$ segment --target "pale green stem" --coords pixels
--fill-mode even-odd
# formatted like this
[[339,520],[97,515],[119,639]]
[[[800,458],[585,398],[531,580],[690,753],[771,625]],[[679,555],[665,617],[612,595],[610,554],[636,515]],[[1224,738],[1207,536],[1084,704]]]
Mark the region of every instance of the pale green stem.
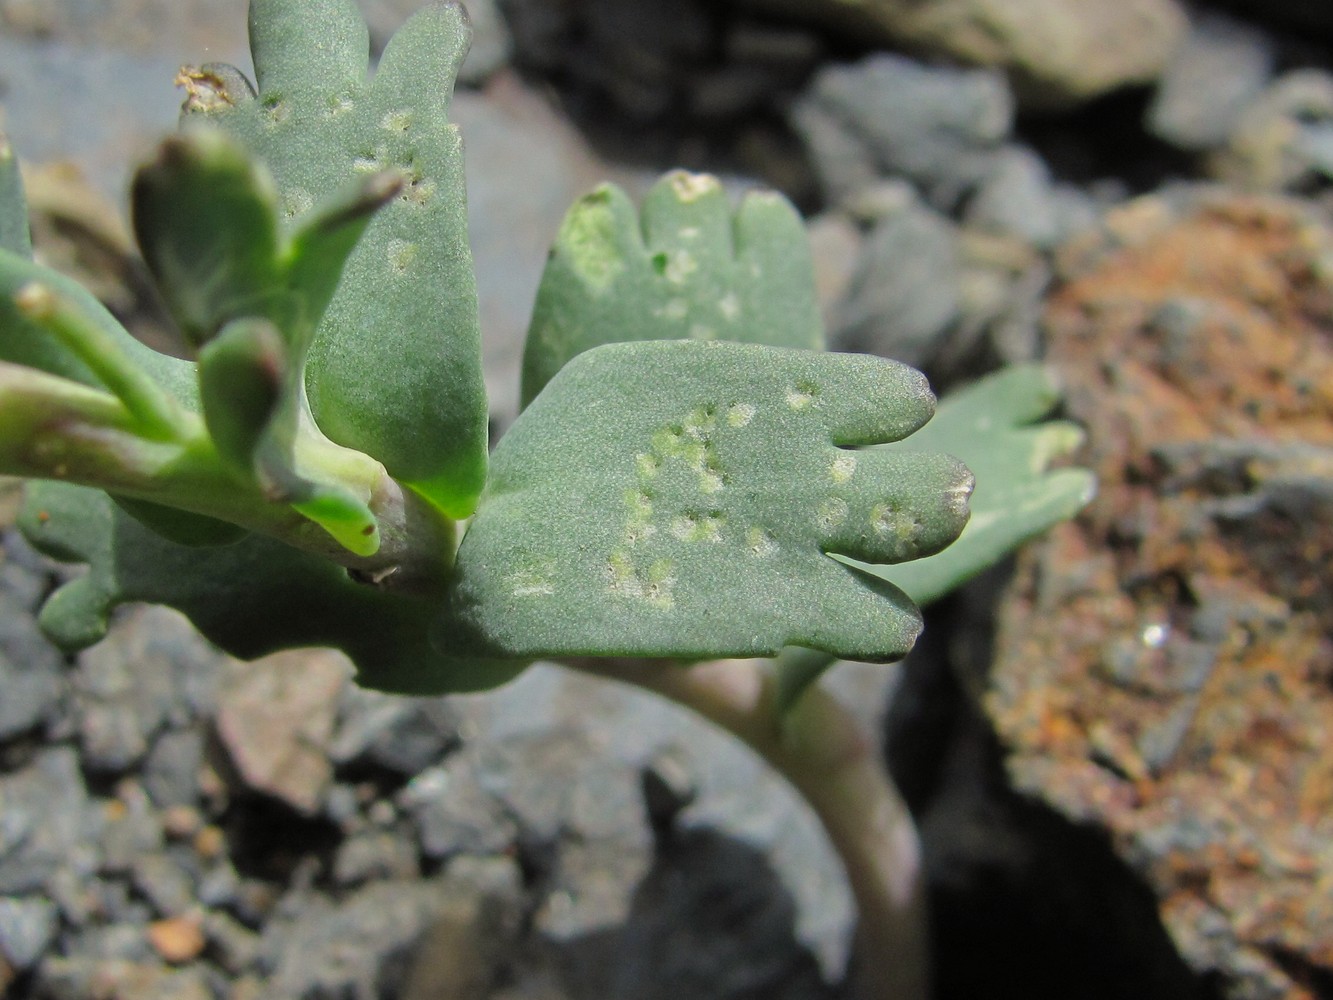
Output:
[[381,546],[372,556],[357,556],[339,544],[322,528],[285,503],[274,503],[255,485],[241,483],[218,456],[197,417],[182,413],[179,431],[185,441],[146,441],[124,402],[98,388],[0,360],[0,474],[70,482],[219,519],[280,540],[353,569],[388,590],[417,593],[436,591],[442,587],[455,549],[454,524],[409,489],[396,482],[375,462],[378,475],[372,475],[358,462],[356,486],[362,490],[378,527]]
[[859,911],[851,980],[856,1000],[924,1000],[929,994],[928,931],[920,845],[911,816],[883,766],[879,744],[853,714],[818,684],[812,685],[786,714],[778,710],[778,685],[770,663],[756,660],[725,660],[685,667],[641,661],[586,658],[568,662],[575,669],[637,685],[684,705],[742,740],[772,765],[810,803],[842,861]]
[[52,288],[39,282],[29,282],[14,295],[15,303],[23,315],[49,332],[87,366],[104,386],[121,401],[138,424],[143,435],[158,440],[171,440],[180,437],[182,429],[182,414],[175,402],[153,379],[124,354],[116,340],[85,317],[80,310]]

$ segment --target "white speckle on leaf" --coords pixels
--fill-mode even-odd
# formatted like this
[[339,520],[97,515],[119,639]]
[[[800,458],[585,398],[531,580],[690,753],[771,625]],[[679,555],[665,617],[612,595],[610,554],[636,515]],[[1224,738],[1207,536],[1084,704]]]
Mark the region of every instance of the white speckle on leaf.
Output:
[[692,255],[684,251],[678,251],[669,255],[663,272],[668,281],[674,284],[683,284],[698,268],[698,263]]
[[381,128],[387,131],[399,133],[407,132],[411,127],[413,119],[412,112],[405,110],[387,112],[381,120]]
[[967,513],[969,501],[975,486],[975,480],[969,476],[967,480],[947,489],[945,495],[945,502],[948,509],[954,516],[961,517]]
[[509,575],[507,579],[512,595],[517,598],[526,598],[553,595],[555,591],[552,581],[533,571],[519,571]]
[[829,497],[821,503],[818,509],[818,518],[821,525],[827,529],[837,528],[845,522],[850,513],[850,509],[846,501],[839,497]]
[[284,200],[284,214],[289,220],[303,214],[312,208],[314,204],[314,199],[308,191],[300,188],[292,188]]
[[737,403],[729,407],[727,414],[727,424],[733,428],[742,428],[748,426],[755,416],[756,409],[753,405],[746,403]]
[[786,391],[785,400],[789,408],[794,411],[801,412],[809,409],[813,403],[814,398],[812,393],[802,389],[791,387]]
[[767,530],[756,526],[748,529],[746,535],[746,543],[751,554],[758,558],[765,558],[775,553],[778,548],[777,542]]
[[844,483],[850,480],[855,472],[858,460],[856,454],[851,452],[841,452],[834,460],[830,468],[830,476],[835,483]]
[[400,239],[395,239],[390,241],[387,247],[387,255],[392,268],[401,273],[407,271],[413,261],[418,256],[419,249],[418,245],[412,242]]
[[719,190],[721,186],[717,178],[709,174],[703,173],[692,173],[685,171],[675,171],[670,176],[670,181],[673,191],[680,202],[690,203]]

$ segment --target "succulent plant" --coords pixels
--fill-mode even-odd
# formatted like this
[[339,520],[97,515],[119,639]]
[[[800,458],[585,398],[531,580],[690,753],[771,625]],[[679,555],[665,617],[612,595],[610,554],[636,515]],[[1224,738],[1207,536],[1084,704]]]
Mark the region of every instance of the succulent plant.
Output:
[[[135,176],[131,205],[138,246],[192,355],[175,359],[138,343],[85,289],[33,260],[19,174],[10,146],[0,138],[0,473],[31,478],[20,527],[42,552],[89,567],[49,596],[40,623],[68,650],[97,642],[117,604],[150,600],[180,609],[217,645],[245,659],[290,646],[336,646],[355,662],[359,683],[394,691],[449,692],[495,687],[539,657],[602,658],[609,673],[642,658],[640,682],[721,657],[771,657],[792,646],[823,653],[766,667],[781,696],[763,710],[787,709],[834,658],[891,661],[908,652],[922,624],[915,603],[937,596],[1086,502],[1092,482],[1082,470],[1047,471],[1078,439],[1068,424],[1040,422],[1056,399],[1050,379],[1036,367],[1005,372],[936,409],[923,375],[891,360],[824,353],[809,250],[797,212],[776,193],[750,193],[736,208],[713,177],[669,173],[636,209],[623,192],[607,185],[577,203],[559,232],[537,298],[523,366],[523,412],[489,457],[475,285],[468,245],[460,134],[447,117],[454,79],[469,42],[466,15],[457,3],[429,3],[401,28],[370,75],[367,30],[353,0],[252,0],[250,17],[255,83],[228,65],[186,69],[183,126]],[[745,737],[774,759],[787,759],[755,730]],[[816,773],[793,757],[789,774]]]

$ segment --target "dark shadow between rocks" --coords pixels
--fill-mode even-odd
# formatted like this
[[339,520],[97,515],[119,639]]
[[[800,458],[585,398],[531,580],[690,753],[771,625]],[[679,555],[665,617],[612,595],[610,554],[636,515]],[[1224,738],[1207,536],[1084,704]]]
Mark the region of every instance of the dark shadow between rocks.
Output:
[[1002,998],[1108,1000],[1217,1000],[1217,986],[1197,976],[1179,955],[1161,921],[1152,891],[1115,853],[1103,830],[1072,823],[1048,807],[1019,795],[1007,782],[999,740],[959,678],[983,678],[993,638],[994,609],[1007,569],[984,578],[929,610],[923,639],[906,665],[887,720],[887,752],[890,769],[918,821],[929,885],[936,1000],[998,1000]]
[[832,1000],[836,991],[823,981],[814,955],[795,938],[795,903],[762,853],[745,842],[706,828],[666,835],[659,845],[656,861],[635,892],[628,918],[620,926],[557,945],[553,958],[571,1000],[793,1000]]

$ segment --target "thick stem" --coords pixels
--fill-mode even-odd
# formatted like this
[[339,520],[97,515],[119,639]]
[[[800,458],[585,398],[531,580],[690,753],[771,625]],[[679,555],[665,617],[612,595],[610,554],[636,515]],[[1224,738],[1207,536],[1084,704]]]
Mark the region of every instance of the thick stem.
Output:
[[845,707],[819,685],[812,685],[785,715],[778,710],[776,677],[764,660],[725,660],[685,667],[620,660],[581,659],[568,664],[580,670],[634,684],[682,704],[735,735],[762,756],[802,794],[821,821],[846,870],[859,915],[852,970],[853,991],[857,1000],[923,1000],[929,995],[928,944],[920,845],[911,816],[884,768],[877,741]]
[[388,475],[380,464],[341,448],[339,469],[364,496],[378,528],[380,544],[374,555],[357,556],[339,544],[326,530],[284,503],[271,501],[254,485],[238,480],[224,465],[194,414],[181,414],[180,441],[151,441],[139,436],[139,424],[122,401],[104,390],[0,360],[0,473],[68,482],[101,488],[112,494],[173,507],[229,522],[336,561],[386,589],[410,593],[436,592],[444,585],[456,546],[454,522]]

